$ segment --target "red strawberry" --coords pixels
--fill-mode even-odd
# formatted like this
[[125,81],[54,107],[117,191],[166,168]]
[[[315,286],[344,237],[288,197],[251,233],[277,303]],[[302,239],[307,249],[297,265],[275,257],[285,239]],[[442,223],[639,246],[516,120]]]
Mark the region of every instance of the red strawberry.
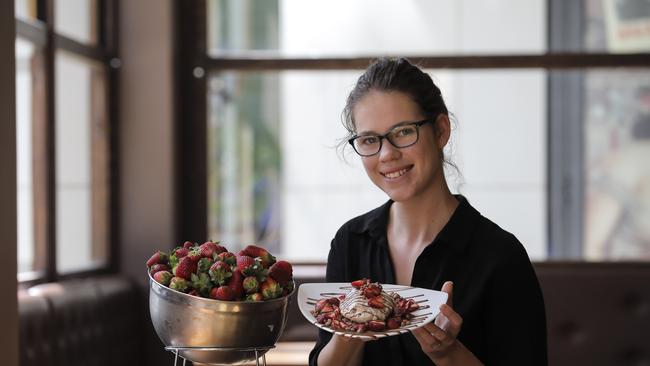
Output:
[[257,292],[259,287],[259,283],[256,277],[254,276],[249,276],[243,279],[243,287],[245,291],[247,294],[251,294]]
[[173,277],[172,273],[169,272],[165,270],[161,271],[159,271],[153,274],[153,276],[154,280],[161,284],[165,286],[169,286],[172,277]]
[[216,245],[216,254],[224,253],[229,251],[223,246],[217,243],[215,243]]
[[400,327],[401,325],[401,321],[402,321],[401,317],[390,317],[386,322],[386,327],[389,329],[395,329]]
[[276,282],[272,277],[268,277],[260,286],[259,290],[265,300],[272,299],[280,297],[282,293],[282,289],[278,282]]
[[367,328],[372,331],[380,331],[384,330],[386,326],[385,322],[377,320],[372,320],[367,323]]
[[249,256],[243,255],[236,258],[237,262],[237,266],[243,274],[248,276],[252,275],[256,275],[262,270],[261,265],[259,261]]
[[197,268],[197,263],[193,261],[190,257],[186,256],[181,259],[178,265],[173,269],[175,276],[183,278],[190,281],[191,274],[196,272]]
[[199,246],[199,252],[201,257],[205,258],[214,259],[214,257],[217,253],[217,244],[213,242],[209,241]]
[[233,291],[235,299],[239,299],[244,293],[243,282],[244,277],[239,269],[235,268],[232,272],[232,276],[228,282],[228,287]]
[[272,255],[264,248],[258,246],[252,245],[248,245],[240,252],[241,254],[255,258],[260,257],[263,268],[268,268],[276,262],[276,258]]
[[218,261],[222,261],[226,263],[231,266],[235,266],[237,262],[235,255],[233,253],[225,251],[226,252],[222,252],[217,255],[217,259]]
[[253,301],[255,302],[262,301],[264,300],[262,295],[259,293],[254,293],[247,295],[246,300],[247,301]]
[[289,262],[281,260],[272,265],[269,272],[270,276],[281,284],[284,285],[290,281],[292,277],[292,266]]
[[369,306],[374,308],[383,309],[385,305],[384,304],[383,299],[381,296],[378,296],[368,299],[368,304]]
[[183,245],[183,248],[186,249],[190,250],[191,249],[195,246],[195,244],[189,241],[185,241]]
[[190,250],[187,256],[188,257],[194,261],[196,264],[202,258],[201,253],[199,249],[199,247],[194,247],[194,248]]
[[152,265],[149,272],[153,275],[154,274],[160,271],[169,271],[170,269],[168,265],[166,264],[157,263],[157,264]]
[[235,299],[236,298],[234,293],[230,287],[226,286],[219,286],[221,287],[216,287],[211,290],[210,293],[210,298],[223,301],[231,301]]
[[168,255],[165,253],[160,251],[156,251],[150,258],[147,262],[147,267],[151,267],[156,264],[166,264],[168,261]]
[[362,287],[365,284],[369,282],[369,280],[365,278],[357,280],[356,280],[352,282],[351,283],[352,286],[358,289]]
[[171,278],[169,286],[172,289],[177,290],[175,291],[185,292],[188,290],[189,286],[189,282],[183,278],[179,277],[176,276]]
[[185,248],[179,248],[174,251],[174,255],[179,259],[184,257],[188,255],[189,251],[189,249]]
[[363,288],[362,292],[365,297],[369,299],[373,298],[380,295],[381,293],[381,287],[375,284],[371,284]]
[[226,280],[232,276],[231,268],[226,263],[221,261],[216,261],[210,268],[208,272],[213,282],[219,285],[223,285],[228,281]]

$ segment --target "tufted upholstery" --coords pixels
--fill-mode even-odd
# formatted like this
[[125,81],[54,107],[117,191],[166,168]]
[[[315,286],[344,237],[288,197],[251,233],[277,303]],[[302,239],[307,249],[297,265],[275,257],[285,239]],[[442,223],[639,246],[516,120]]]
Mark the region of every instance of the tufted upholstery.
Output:
[[46,284],[35,286],[19,296],[20,330],[20,366],[64,366],[101,366],[129,364],[135,364],[139,361],[142,338],[140,333],[142,317],[134,285],[129,281],[119,277],[111,276]]
[[633,366],[650,365],[650,341],[648,335],[650,331],[650,263],[559,263],[547,262],[534,265],[544,293],[548,320],[549,365],[620,365]]

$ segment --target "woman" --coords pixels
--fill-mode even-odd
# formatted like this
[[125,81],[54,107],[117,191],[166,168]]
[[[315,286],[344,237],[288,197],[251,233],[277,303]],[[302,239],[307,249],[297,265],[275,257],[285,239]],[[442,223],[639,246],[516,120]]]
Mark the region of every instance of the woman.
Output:
[[366,342],[320,331],[318,342],[310,354],[310,365],[334,365],[547,365],[545,312],[542,294],[534,271],[524,248],[515,237],[481,215],[460,195],[452,195],[445,180],[443,149],[450,137],[450,123],[447,110],[439,89],[428,75],[405,59],[378,59],[363,74],[350,94],[344,112],[344,123],[350,134],[349,142],[360,156],[368,177],[391,198],[384,205],[344,224],[333,239],[328,259],[326,278],[327,282],[347,282],[366,277],[374,281],[441,290],[448,293],[449,300],[435,321],[407,334]]

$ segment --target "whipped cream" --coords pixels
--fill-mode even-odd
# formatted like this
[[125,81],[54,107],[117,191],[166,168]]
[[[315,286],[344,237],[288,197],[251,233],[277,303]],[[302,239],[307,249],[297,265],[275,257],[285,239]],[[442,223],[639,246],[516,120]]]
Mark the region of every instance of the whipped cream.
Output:
[[384,305],[382,309],[372,307],[368,305],[368,299],[364,296],[362,292],[355,288],[352,288],[346,295],[344,300],[340,304],[340,314],[344,317],[357,323],[365,323],[372,320],[379,320],[384,321],[393,310],[396,304],[394,299],[390,295],[383,291],[381,293]]

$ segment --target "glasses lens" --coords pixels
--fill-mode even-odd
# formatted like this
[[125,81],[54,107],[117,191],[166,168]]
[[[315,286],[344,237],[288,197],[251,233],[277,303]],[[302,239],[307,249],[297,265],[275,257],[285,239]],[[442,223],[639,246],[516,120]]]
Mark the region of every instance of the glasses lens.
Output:
[[413,144],[417,141],[418,135],[418,128],[414,125],[407,125],[403,126],[399,126],[395,128],[389,133],[388,138],[392,144],[398,147],[405,147],[409,146]]
[[369,135],[365,136],[360,136],[354,140],[354,147],[357,152],[361,155],[372,155],[378,152],[380,148],[380,140],[379,136],[373,135]]

